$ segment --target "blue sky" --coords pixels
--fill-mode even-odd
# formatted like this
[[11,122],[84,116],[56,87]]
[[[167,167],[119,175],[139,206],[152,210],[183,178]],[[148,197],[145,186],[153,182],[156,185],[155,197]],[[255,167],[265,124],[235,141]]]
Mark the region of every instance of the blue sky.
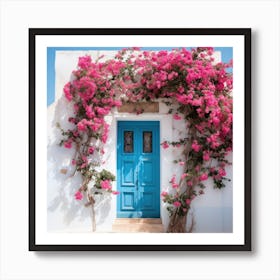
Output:
[[[100,50],[119,50],[123,48],[121,47],[67,47],[48,47],[47,50],[47,106],[51,105],[54,101],[55,85],[55,57],[56,51],[62,50],[67,51],[67,50],[71,51],[75,50],[79,51],[83,50],[85,51]],[[229,62],[233,57],[233,51],[232,47],[214,47],[215,52],[216,51],[220,51],[222,56],[222,62]],[[177,47],[143,47],[142,50],[170,50],[175,48]],[[229,68],[228,71],[232,73],[232,68]],[[186,49],[190,49],[192,48],[188,48]]]

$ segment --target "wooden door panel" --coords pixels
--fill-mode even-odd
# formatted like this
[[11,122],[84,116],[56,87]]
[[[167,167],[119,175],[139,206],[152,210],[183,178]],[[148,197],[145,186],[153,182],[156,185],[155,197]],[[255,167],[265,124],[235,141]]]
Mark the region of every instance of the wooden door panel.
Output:
[[159,162],[160,164],[159,153],[159,149],[160,145],[159,140],[159,122],[149,121],[120,121],[118,124],[118,130],[117,171],[117,178],[118,190],[120,194],[118,198],[118,203],[117,216],[126,218],[131,217],[155,218],[160,217],[160,181],[159,179],[160,173]]

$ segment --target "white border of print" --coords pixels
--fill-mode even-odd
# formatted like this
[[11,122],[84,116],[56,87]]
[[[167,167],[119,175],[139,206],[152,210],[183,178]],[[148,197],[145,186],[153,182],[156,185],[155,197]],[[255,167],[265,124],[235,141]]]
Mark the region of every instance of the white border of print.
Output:
[[[174,245],[178,244],[185,245],[244,245],[244,203],[239,203],[244,200],[244,82],[244,36],[230,35],[221,35],[213,36],[201,35],[193,36],[184,35],[176,36],[172,35],[172,41],[168,35],[160,36],[142,36],[108,35],[104,36],[92,35],[83,36],[81,35],[57,36],[59,35],[52,36],[36,35],[36,87],[35,91],[41,95],[36,97],[36,152],[36,179],[35,186],[40,186],[40,188],[36,187],[36,235],[36,245],[61,245],[65,244],[70,245],[133,245],[137,244],[156,245]],[[238,152],[233,152],[233,162],[239,164],[233,164],[233,233],[199,233],[184,235],[186,234],[167,234],[163,233],[155,234],[144,234],[106,233],[91,235],[83,233],[51,233],[47,231],[47,206],[46,204],[47,182],[41,179],[46,177],[47,163],[46,143],[47,137],[47,129],[42,124],[47,123],[46,116],[47,118],[47,83],[46,79],[47,75],[47,63],[46,52],[47,48],[52,46],[75,47],[131,47],[135,46],[148,47],[200,46],[233,47],[233,55],[234,65],[233,69],[234,83],[234,92],[239,93],[234,96],[234,106],[233,123],[238,125],[233,125],[233,133],[234,147],[238,147]]]

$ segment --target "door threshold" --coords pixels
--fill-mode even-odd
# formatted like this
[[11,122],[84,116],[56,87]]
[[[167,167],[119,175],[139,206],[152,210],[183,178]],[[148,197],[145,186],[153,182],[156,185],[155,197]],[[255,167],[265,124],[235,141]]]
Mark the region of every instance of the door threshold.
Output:
[[123,233],[132,232],[138,232],[157,233],[162,233],[164,232],[164,228],[162,223],[161,218],[116,218],[112,226],[112,231],[115,232]]

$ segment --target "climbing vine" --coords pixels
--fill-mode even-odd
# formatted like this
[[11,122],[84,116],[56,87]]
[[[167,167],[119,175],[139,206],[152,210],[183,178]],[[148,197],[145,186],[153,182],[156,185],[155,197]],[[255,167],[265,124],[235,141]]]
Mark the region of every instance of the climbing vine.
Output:
[[85,194],[88,201],[86,206],[91,206],[94,212],[95,197],[104,193],[119,194],[112,189],[112,182],[116,179],[112,173],[102,168],[102,159],[109,132],[109,126],[104,118],[115,108],[127,102],[134,103],[161,100],[170,108],[168,113],[173,115],[174,121],[184,120],[188,136],[175,142],[166,139],[161,145],[164,150],[170,147],[183,149],[183,153],[175,163],[181,165],[183,170],[182,174],[175,174],[170,180],[171,191],[165,191],[160,194],[166,204],[170,215],[170,220],[168,232],[185,232],[186,217],[194,197],[204,194],[205,182],[210,177],[213,181],[213,186],[220,189],[225,187],[226,175],[225,166],[231,163],[225,158],[232,150],[232,76],[225,68],[232,67],[231,63],[216,63],[213,56],[213,48],[207,47],[200,47],[189,50],[183,48],[170,51],[143,51],[138,48],[124,49],[118,52],[114,58],[106,60],[101,56],[94,62],[90,56],[79,57],[78,66],[73,72],[75,78],[64,86],[64,93],[67,100],[73,104],[74,114],[69,119],[73,129],[64,130],[60,127],[63,137],[60,144],[69,149],[74,148],[76,152],[72,163],[83,178],[82,185],[78,187],[75,198],[80,201]]

